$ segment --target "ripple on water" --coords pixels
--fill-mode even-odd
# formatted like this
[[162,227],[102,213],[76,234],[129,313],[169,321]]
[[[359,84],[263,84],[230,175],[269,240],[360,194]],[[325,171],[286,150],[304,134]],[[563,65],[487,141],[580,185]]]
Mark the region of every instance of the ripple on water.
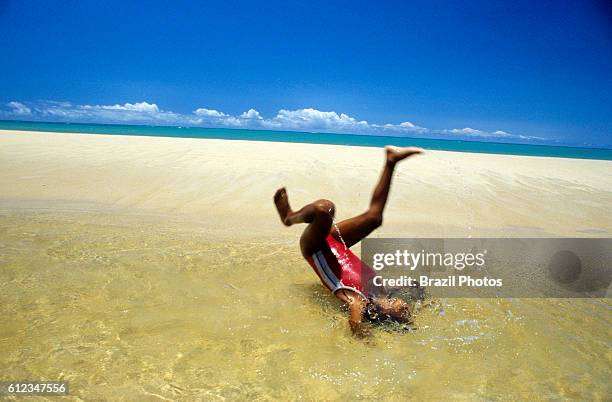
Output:
[[2,377],[64,379],[70,381],[72,394],[83,399],[120,397],[182,399],[283,399],[300,394],[306,399],[401,398],[409,394],[432,400],[562,397],[581,399],[605,399],[610,393],[610,302],[606,300],[527,300],[453,299],[430,300],[417,308],[414,331],[388,325],[374,328],[374,337],[369,343],[352,338],[349,334],[346,309],[323,289],[292,243],[220,240],[202,231],[197,232],[167,223],[161,226],[117,217],[69,216],[41,215],[7,215],[0,222],[0,244],[2,267],[0,274],[0,313],[11,318],[0,329]]

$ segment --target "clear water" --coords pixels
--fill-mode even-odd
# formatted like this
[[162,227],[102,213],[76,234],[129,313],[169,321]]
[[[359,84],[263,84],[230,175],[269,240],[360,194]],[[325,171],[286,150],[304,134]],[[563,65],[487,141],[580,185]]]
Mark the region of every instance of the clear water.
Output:
[[466,152],[557,157],[608,160],[612,160],[612,149],[586,148],[504,143],[400,137],[342,134],[232,129],[189,127],[150,126],[128,125],[47,123],[43,122],[0,121],[0,129],[11,130],[41,131],[71,133],[81,133],[170,137],[205,138],[240,140],[307,143],[381,147],[385,145],[408,146],[419,146],[427,149]]
[[321,285],[299,255],[294,239],[245,237],[238,240],[211,234],[203,228],[156,218],[69,212],[0,212],[0,313],[4,319],[0,329],[0,372],[3,379],[58,379],[69,381],[72,396],[87,400],[352,400],[357,399],[422,400],[545,400],[549,399],[610,400],[611,346],[612,325],[609,299],[587,300],[522,300],[464,299],[429,300],[417,310],[414,331],[400,331],[390,327],[376,327],[370,343],[351,338],[344,309]]

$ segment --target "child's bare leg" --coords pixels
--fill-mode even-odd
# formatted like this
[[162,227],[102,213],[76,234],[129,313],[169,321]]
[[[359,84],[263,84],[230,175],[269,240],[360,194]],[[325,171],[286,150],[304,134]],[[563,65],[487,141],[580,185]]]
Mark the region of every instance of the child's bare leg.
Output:
[[[354,245],[370,234],[372,231],[381,226],[383,219],[383,213],[388,197],[394,170],[397,163],[402,160],[414,154],[419,154],[424,152],[421,148],[413,147],[400,148],[392,146],[385,147],[386,152],[385,164],[378,182],[374,190],[368,210],[357,216],[342,221],[338,223],[338,228],[348,248]],[[332,234],[339,239],[338,233],[333,229]]]
[[325,240],[329,233],[333,222],[333,217],[335,213],[335,206],[331,201],[323,199],[313,202],[294,212],[291,208],[288,199],[287,193],[285,188],[281,188],[274,194],[274,202],[282,222],[287,226],[300,223],[308,223],[300,239],[300,245],[302,253],[305,257],[309,257],[315,252],[326,246]]

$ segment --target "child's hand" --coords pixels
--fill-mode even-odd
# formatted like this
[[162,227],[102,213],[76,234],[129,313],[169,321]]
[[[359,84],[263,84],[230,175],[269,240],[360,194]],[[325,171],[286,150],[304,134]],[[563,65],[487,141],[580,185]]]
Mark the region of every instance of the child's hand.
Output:
[[351,295],[347,297],[347,301],[349,305],[349,324],[352,332],[354,336],[361,339],[370,337],[371,335],[370,329],[368,325],[363,322],[363,318],[366,307],[368,302],[365,298],[355,295]]
[[358,338],[366,338],[371,336],[371,332],[369,327],[361,321],[357,321],[349,320],[349,322],[353,335],[354,335]]
[[366,325],[362,323],[359,326],[353,329],[353,335],[357,338],[361,339],[370,338],[372,335],[370,328]]

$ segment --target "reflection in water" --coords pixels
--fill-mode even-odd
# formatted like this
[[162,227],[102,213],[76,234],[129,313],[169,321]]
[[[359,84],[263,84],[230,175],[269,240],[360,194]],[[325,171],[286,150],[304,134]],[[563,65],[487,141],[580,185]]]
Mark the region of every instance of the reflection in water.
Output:
[[414,332],[386,327],[375,328],[372,343],[351,338],[344,308],[322,287],[305,262],[301,260],[295,244],[282,240],[229,240],[167,222],[160,224],[133,217],[2,213],[0,221],[0,312],[4,320],[0,330],[0,379],[42,379],[70,381],[71,395],[83,398],[124,398],[143,397],[177,399],[276,399],[300,395],[307,399],[360,398],[404,399],[408,396],[438,400],[452,398],[501,399],[562,397],[584,399],[606,399],[610,394],[610,307],[609,300],[447,299],[429,301],[417,311]]

